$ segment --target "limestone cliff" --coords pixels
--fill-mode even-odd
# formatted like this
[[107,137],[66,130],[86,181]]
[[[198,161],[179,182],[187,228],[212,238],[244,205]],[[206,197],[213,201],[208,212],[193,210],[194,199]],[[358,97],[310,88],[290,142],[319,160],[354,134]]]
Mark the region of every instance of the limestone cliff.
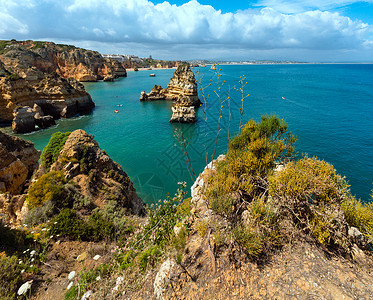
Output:
[[11,136],[0,131],[0,192],[8,192],[12,194],[20,194],[27,179],[28,181],[36,168],[37,169],[40,152],[34,148],[33,143],[25,141],[17,137]]
[[164,89],[158,85],[154,86],[150,93],[141,92],[140,101],[170,100],[174,102],[172,109],[173,114],[169,122],[176,122],[191,123],[195,122],[195,108],[198,108],[202,104],[198,97],[197,85],[196,83],[194,74],[188,64],[182,64],[177,68],[169,82],[168,87]]
[[35,76],[40,76],[45,73],[47,74],[56,73],[65,79],[73,78],[79,81],[95,81],[104,79],[105,76],[122,77],[127,76],[126,71],[122,65],[117,61],[103,57],[99,52],[84,49],[69,45],[62,45],[49,42],[27,41],[22,42],[12,41],[0,41],[0,60],[23,78],[36,80]]
[[[85,91],[84,86],[73,77],[80,79],[89,76],[97,80],[98,73],[104,75],[114,70],[111,66],[107,67],[103,62],[103,58],[99,55],[91,54],[93,63],[88,66],[88,52],[74,47],[56,45],[52,43],[22,42],[8,42],[0,41],[0,124],[11,124],[15,133],[24,133],[33,131],[37,127],[44,128],[55,124],[54,120],[63,117],[68,117],[89,112],[93,109],[94,104],[89,94]],[[94,69],[95,73],[90,69]]]
[[76,130],[69,135],[62,149],[56,162],[50,168],[51,171],[63,171],[67,180],[73,180],[78,187],[81,194],[92,199],[95,205],[102,208],[111,200],[115,201],[122,207],[126,207],[136,214],[141,214],[145,211],[142,201],[136,192],[130,179],[120,166],[115,162],[102,150],[92,136],[82,130]]
[[0,213],[5,215],[14,220],[21,216],[23,204],[25,199],[25,195],[20,195],[24,190],[34,171],[37,169],[40,152],[35,149],[33,144],[16,137],[4,133],[0,130]]

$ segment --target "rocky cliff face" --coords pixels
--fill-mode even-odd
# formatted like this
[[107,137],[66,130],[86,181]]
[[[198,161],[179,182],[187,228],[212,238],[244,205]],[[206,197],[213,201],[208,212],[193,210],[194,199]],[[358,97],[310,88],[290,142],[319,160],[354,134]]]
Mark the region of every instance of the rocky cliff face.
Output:
[[61,45],[50,42],[27,41],[23,42],[11,41],[0,41],[0,60],[7,66],[11,67],[13,71],[20,75],[20,76],[29,80],[36,79],[35,76],[39,76],[45,73],[47,74],[56,73],[66,79],[73,78],[79,81],[95,81],[104,79],[105,76],[122,77],[127,76],[126,71],[122,65],[117,61],[107,58],[103,58],[99,52],[84,49],[69,45]]
[[33,143],[25,141],[21,139],[4,133],[0,131],[0,193],[8,192],[12,194],[20,194],[26,181],[30,179],[34,171],[37,168],[40,155],[39,151],[35,149]]
[[0,124],[11,124],[15,133],[24,133],[33,131],[37,127],[44,128],[55,124],[54,120],[63,117],[68,117],[89,112],[93,109],[94,104],[89,94],[85,91],[84,86],[77,81],[87,79],[94,81],[100,76],[115,74],[114,68],[106,64],[100,54],[68,46],[60,46],[53,43],[27,42],[7,42],[1,41],[0,46],[0,70]]
[[81,194],[92,199],[95,205],[101,208],[105,206],[109,201],[114,200],[122,207],[127,208],[136,214],[142,214],[144,211],[143,203],[137,194],[132,182],[127,175],[118,164],[111,159],[99,146],[92,136],[81,130],[76,130],[70,134],[63,147],[56,162],[50,168],[51,171],[63,171],[66,178],[75,182]]
[[198,108],[202,104],[198,97],[197,85],[195,79],[194,74],[191,70],[189,64],[182,64],[177,68],[170,81],[167,88],[163,89],[161,86],[155,85],[150,93],[141,92],[140,101],[170,100],[174,102],[172,109],[173,114],[169,122],[176,122],[191,123],[195,122],[195,108]]
[[22,209],[25,198],[25,196],[21,194],[25,188],[35,170],[37,169],[40,152],[35,149],[33,144],[16,137],[8,135],[0,131],[0,212],[12,219],[18,219],[22,213]]

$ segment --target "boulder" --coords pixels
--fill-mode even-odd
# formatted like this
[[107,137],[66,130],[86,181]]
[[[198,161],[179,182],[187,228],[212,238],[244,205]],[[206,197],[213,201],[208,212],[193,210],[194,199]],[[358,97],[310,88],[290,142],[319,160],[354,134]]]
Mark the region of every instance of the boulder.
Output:
[[47,116],[37,117],[37,115],[35,115],[35,123],[38,127],[43,129],[52,126],[56,125],[56,123],[53,117],[49,115]]
[[16,108],[14,112],[14,118],[12,124],[12,128],[15,133],[26,133],[31,132],[35,130],[35,112],[31,107],[27,106],[23,106],[23,107]]
[[155,278],[153,286],[154,286],[154,295],[157,300],[161,300],[164,299],[163,294],[163,292],[167,289],[171,279],[172,272],[175,268],[177,263],[173,260],[169,259],[162,264]]
[[193,106],[189,107],[180,106],[176,105],[174,105],[171,107],[172,111],[172,116],[170,120],[171,123],[194,123],[195,121],[195,110]]
[[114,76],[112,75],[106,75],[103,79],[104,82],[113,82],[114,80]]

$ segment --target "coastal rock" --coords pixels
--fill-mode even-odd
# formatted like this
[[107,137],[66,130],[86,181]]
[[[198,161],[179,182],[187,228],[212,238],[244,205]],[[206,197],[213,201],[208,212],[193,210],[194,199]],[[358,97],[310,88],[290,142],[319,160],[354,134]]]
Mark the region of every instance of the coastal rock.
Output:
[[36,169],[38,165],[38,161],[41,153],[35,149],[33,144],[16,137],[4,133],[0,131],[0,192],[4,193],[7,192],[13,195],[20,194],[24,188],[25,183],[29,180]]
[[35,112],[31,107],[27,106],[23,106],[16,109],[14,113],[14,118],[12,124],[12,128],[15,133],[24,133],[31,132],[35,130]]
[[[94,108],[94,104],[89,94],[85,91],[83,86],[74,79],[67,80],[55,74],[50,75],[44,75],[44,78],[34,82],[30,82],[22,78],[12,79],[5,77],[0,77],[0,123],[5,124],[9,124],[13,123],[14,132],[21,133],[32,132],[35,128],[35,119],[39,119],[38,123],[44,128],[55,124],[54,119],[73,117],[78,114],[84,114],[89,112]],[[50,117],[42,118],[45,116],[53,116],[53,122]]]
[[113,82],[114,80],[114,76],[110,75],[106,75],[103,80],[105,82]]
[[195,110],[193,106],[191,107],[186,107],[175,105],[174,104],[171,108],[172,112],[172,116],[170,120],[171,123],[194,123],[195,121]]
[[162,100],[166,100],[166,90],[161,87],[162,86],[156,85],[152,88],[152,89],[150,93],[147,94],[145,91],[142,91],[140,97],[140,101],[153,101]]
[[198,108],[202,104],[198,97],[197,85],[196,83],[194,74],[188,64],[181,64],[174,73],[173,76],[169,82],[168,87],[164,89],[158,85],[154,86],[150,93],[141,92],[140,101],[170,100],[175,102],[172,108],[173,113],[170,122],[174,122],[191,123],[195,122],[195,108]]
[[35,116],[35,125],[36,125],[40,128],[45,129],[43,128],[48,128],[48,127],[56,125],[56,123],[53,117],[49,115],[47,116],[40,116],[38,118],[36,114]]
[[111,200],[115,200],[118,205],[129,209],[135,214],[144,214],[144,208],[143,202],[137,194],[132,182],[127,175],[118,164],[111,159],[99,146],[92,136],[82,130],[76,130],[69,135],[60,153],[58,159],[50,168],[51,171],[63,171],[66,178],[73,180],[79,188],[81,194],[92,199],[95,205],[102,208]]

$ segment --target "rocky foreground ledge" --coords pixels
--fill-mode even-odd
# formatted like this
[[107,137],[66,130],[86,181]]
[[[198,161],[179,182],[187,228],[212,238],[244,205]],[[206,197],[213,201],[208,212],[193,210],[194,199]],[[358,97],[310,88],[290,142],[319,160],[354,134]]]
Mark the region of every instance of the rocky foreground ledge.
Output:
[[144,91],[141,92],[140,101],[148,101],[167,100],[174,101],[172,108],[172,116],[169,122],[191,123],[195,123],[195,108],[200,107],[201,103],[198,97],[197,85],[196,83],[194,74],[188,64],[182,64],[177,68],[168,84],[167,88],[163,89],[160,85],[155,85],[149,94]]

